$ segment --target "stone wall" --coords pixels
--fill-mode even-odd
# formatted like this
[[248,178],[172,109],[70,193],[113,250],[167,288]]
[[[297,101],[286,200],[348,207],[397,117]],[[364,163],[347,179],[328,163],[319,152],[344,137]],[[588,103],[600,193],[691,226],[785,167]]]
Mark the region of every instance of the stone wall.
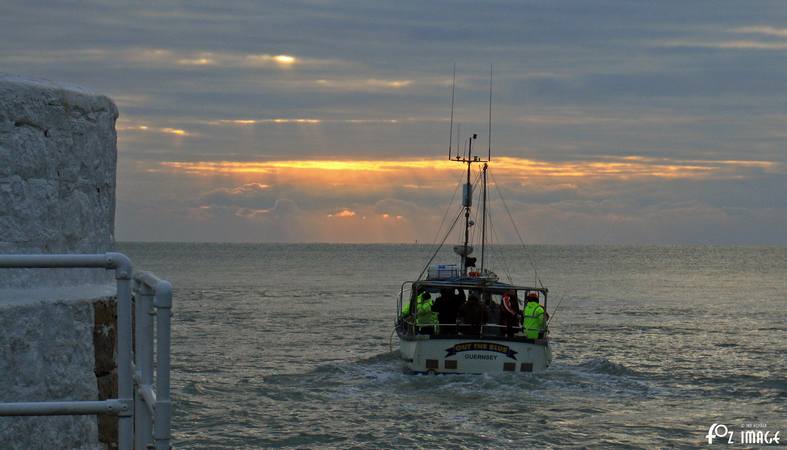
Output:
[[[99,253],[111,250],[113,246],[116,174],[116,143],[115,122],[119,113],[110,99],[83,89],[45,81],[0,75],[0,253]],[[3,383],[0,401],[92,400],[116,397],[115,338],[116,312],[112,274],[100,269],[2,270],[0,274],[0,379]],[[117,418],[88,416],[0,418],[0,449],[97,449],[115,447]]]
[[[3,381],[3,387],[0,391],[0,401],[97,400],[96,350],[94,331],[103,329],[94,327],[97,301],[60,297],[49,293],[39,301],[12,305],[0,305],[0,377]],[[99,449],[98,422],[94,416],[62,416],[49,417],[0,418],[0,448],[5,450],[20,449]],[[110,322],[103,332],[115,336]],[[114,305],[114,300],[105,297],[102,302]],[[112,348],[109,348],[108,359],[113,362]],[[110,380],[114,368],[109,368],[110,375],[103,378]]]
[[[116,174],[116,141],[115,122],[118,116],[118,110],[109,98],[80,89],[37,80],[25,80],[17,77],[0,76],[0,253],[104,252],[113,245]],[[103,271],[85,270],[75,274],[73,270],[0,271],[0,287],[79,285],[88,282],[105,282],[109,279]]]

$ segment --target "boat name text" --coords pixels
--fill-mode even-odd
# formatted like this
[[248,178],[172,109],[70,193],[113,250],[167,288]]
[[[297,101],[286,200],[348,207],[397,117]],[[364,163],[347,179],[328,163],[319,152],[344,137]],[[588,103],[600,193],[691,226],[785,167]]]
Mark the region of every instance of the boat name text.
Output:
[[[461,352],[470,351],[486,351],[504,354],[508,357],[515,360],[517,352],[505,345],[489,342],[467,342],[465,343],[455,344],[455,345],[446,349],[446,357],[449,357]],[[493,358],[479,358],[483,355],[476,355],[471,359],[495,359]]]

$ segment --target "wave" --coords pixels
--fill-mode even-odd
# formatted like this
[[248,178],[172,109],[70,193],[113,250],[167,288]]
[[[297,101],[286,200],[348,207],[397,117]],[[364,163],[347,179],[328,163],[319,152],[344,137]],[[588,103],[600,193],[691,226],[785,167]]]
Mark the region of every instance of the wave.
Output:
[[639,377],[641,374],[633,369],[629,368],[622,364],[613,362],[606,358],[600,357],[602,358],[595,358],[581,363],[576,367],[588,370],[594,373],[621,376]]

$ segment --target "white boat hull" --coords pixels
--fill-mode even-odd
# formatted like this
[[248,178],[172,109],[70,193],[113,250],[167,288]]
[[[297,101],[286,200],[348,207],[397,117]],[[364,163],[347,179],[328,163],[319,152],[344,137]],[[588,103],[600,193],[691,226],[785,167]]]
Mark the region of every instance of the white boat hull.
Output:
[[511,372],[541,372],[551,364],[551,351],[548,338],[527,342],[501,339],[477,338],[458,339],[430,338],[430,336],[418,335],[408,337],[400,336],[400,357],[404,362],[406,371],[417,373],[478,373]]

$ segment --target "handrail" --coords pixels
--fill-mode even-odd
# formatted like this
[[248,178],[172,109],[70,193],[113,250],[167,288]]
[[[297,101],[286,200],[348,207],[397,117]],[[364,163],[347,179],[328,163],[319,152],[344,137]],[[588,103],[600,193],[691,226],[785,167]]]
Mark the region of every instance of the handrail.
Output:
[[[483,291],[497,291],[516,290],[537,291],[543,294],[549,294],[549,289],[545,287],[533,287],[522,285],[496,286],[488,284],[484,285],[462,280],[455,281],[450,279],[436,279],[434,280],[425,280],[409,281],[409,283],[418,284],[419,287],[424,286],[435,288],[452,287],[466,289],[479,289]],[[473,278],[476,279],[484,279],[482,278]]]
[[122,411],[127,411],[128,407],[126,403],[117,399],[100,401],[86,401],[72,402],[68,401],[58,402],[28,402],[0,403],[0,416],[33,416],[56,415],[92,415],[102,413],[109,413],[118,414]]
[[[481,329],[481,333],[483,336],[483,328],[493,328],[508,329],[508,325],[492,324],[475,324],[460,322],[453,323],[421,324],[417,324],[416,322],[400,316],[401,322],[409,328],[428,328],[451,327],[456,327],[460,329],[463,327],[478,327]],[[511,330],[524,331],[524,326],[511,326]],[[540,332],[548,332],[548,327],[544,327],[537,330]]]
[[[149,448],[151,436],[157,450],[169,450],[171,417],[170,380],[170,348],[172,289],[171,284],[147,272],[134,273],[130,258],[120,253],[111,252],[103,254],[50,254],[28,255],[0,255],[0,268],[102,268],[114,271],[117,289],[117,332],[116,336],[117,358],[118,398],[101,401],[26,402],[0,403],[0,416],[83,415],[110,413],[118,415],[118,450],[142,449]],[[156,316],[157,341],[155,354],[158,362],[155,391],[152,386],[153,372],[153,342],[152,315]],[[136,352],[132,352],[132,291],[135,295],[134,306],[136,310]]]
[[[162,280],[149,272],[134,272],[133,280],[136,294],[136,336],[138,336],[134,357],[135,363],[135,379],[138,384],[135,397],[135,408],[140,412],[135,420],[135,440],[142,449],[149,444],[151,434],[157,450],[165,450],[169,448],[171,421],[170,375],[170,361],[172,286],[168,281]],[[156,315],[155,382],[155,390],[153,385],[154,371],[154,351],[152,315]]]

